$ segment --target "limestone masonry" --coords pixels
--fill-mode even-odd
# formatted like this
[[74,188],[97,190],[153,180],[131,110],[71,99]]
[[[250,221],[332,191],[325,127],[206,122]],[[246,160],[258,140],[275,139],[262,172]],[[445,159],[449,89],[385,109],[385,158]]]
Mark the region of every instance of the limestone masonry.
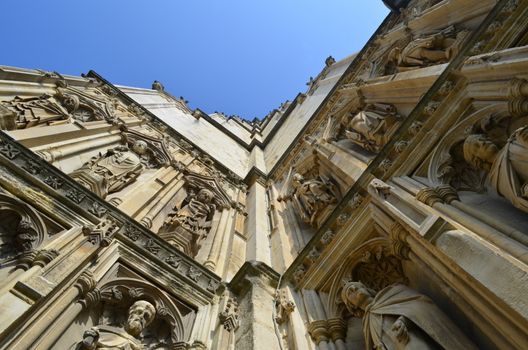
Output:
[[0,218],[0,349],[129,349],[212,350],[479,349],[528,349],[528,0],[386,0],[392,11],[360,52],[340,61],[328,57],[306,90],[258,121],[189,109],[185,100],[173,96],[156,80],[150,89],[114,85],[92,70],[80,77],[46,71],[0,66]]

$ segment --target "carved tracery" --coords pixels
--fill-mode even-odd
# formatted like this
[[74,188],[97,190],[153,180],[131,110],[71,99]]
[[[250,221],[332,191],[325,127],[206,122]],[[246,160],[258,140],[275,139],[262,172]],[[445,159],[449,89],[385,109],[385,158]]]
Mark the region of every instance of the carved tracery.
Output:
[[392,242],[386,238],[374,238],[360,245],[349,257],[339,270],[336,275],[330,291],[329,308],[334,316],[338,316],[345,310],[340,300],[340,295],[343,284],[343,281],[359,281],[369,288],[376,292],[392,284],[396,283],[407,284],[408,280],[403,270],[401,256],[396,255]]

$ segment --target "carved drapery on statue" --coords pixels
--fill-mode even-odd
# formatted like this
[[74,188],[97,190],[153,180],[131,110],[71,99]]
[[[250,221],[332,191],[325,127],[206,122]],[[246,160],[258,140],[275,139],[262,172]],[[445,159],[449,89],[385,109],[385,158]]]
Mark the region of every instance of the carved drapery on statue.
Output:
[[169,165],[171,157],[167,150],[164,140],[157,139],[132,131],[126,130],[122,133],[126,144],[108,150],[92,158],[80,168],[71,173],[70,176],[78,182],[102,198],[106,198],[108,194],[117,192],[134,182],[144,169],[158,168]]
[[0,102],[0,127],[4,130],[24,129],[39,126],[47,126],[68,123],[74,120],[84,123],[88,122],[105,120],[110,123],[117,122],[116,108],[118,104],[117,100],[103,97],[70,87],[65,88],[59,87],[54,95],[44,94],[37,96],[27,97],[15,96],[13,99]]
[[137,280],[125,278],[118,278],[108,283],[97,292],[100,296],[100,309],[97,305],[91,304],[98,323],[94,326],[84,331],[78,342],[70,347],[77,350],[90,349],[125,349],[129,350],[144,349],[164,349],[173,348],[184,343],[184,331],[181,314],[176,306],[166,295],[150,284]]
[[351,314],[356,315],[362,315],[363,321],[363,332],[367,349],[442,349],[477,349],[440,309],[427,297],[401,284],[395,284],[385,287],[377,293],[360,282],[350,281],[344,281],[341,293],[341,299]]
[[47,234],[47,229],[40,215],[31,207],[27,204],[13,197],[0,193],[0,263],[4,265],[21,254],[30,252],[35,250],[41,245]]
[[472,114],[457,124],[445,135],[434,152],[429,167],[429,179],[434,184],[448,184],[460,191],[487,192],[492,195],[496,195],[504,197],[519,209],[528,213],[528,117],[512,117],[504,104],[487,106]]
[[396,66],[399,72],[447,62],[453,58],[457,53],[462,42],[467,35],[468,31],[459,31],[458,33],[453,25],[436,33],[431,34],[415,38],[403,47],[394,47],[390,52],[388,56],[388,61]]
[[303,174],[291,168],[281,191],[278,201],[291,201],[300,218],[306,223],[318,228],[321,219],[339,201],[340,195],[338,187],[331,178],[319,173],[317,163],[315,167]]
[[369,104],[362,108],[359,112],[350,114],[350,117],[344,120],[342,126],[342,138],[348,139],[362,148],[368,151],[377,152],[385,145],[393,131],[397,126],[400,117],[397,113],[396,109],[393,105],[377,103],[375,104]]
[[190,174],[185,177],[185,187],[187,192],[187,196],[184,201],[173,209],[158,232],[159,235],[167,241],[190,256],[194,256],[198,251],[200,246],[200,241],[207,236],[211,228],[211,223],[216,210],[222,210],[231,207],[231,201],[225,192],[215,178],[197,174]]

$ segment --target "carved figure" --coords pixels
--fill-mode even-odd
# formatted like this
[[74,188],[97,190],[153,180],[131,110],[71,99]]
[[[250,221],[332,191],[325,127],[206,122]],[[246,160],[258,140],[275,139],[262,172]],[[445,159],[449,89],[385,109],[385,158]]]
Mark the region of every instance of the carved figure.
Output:
[[94,157],[77,170],[69,175],[75,180],[91,190],[104,199],[110,193],[116,192],[122,189],[135,180],[141,173],[143,169],[140,156],[146,154],[148,147],[145,141],[137,140],[132,146],[132,150],[125,145],[116,147],[108,150],[105,154],[100,154]]
[[476,348],[437,306],[427,297],[401,284],[395,284],[387,287],[376,293],[360,282],[349,281],[344,283],[341,297],[348,310],[355,315],[362,314],[363,320],[363,327],[366,349],[440,349],[467,350]]
[[449,61],[456,53],[456,45],[453,44],[458,40],[454,38],[454,27],[451,26],[438,33],[414,39],[402,49],[397,47],[393,48],[389,54],[389,61],[394,63],[398,68],[399,71],[403,71],[433,64],[443,63]]
[[297,208],[303,221],[304,221],[312,225],[314,225],[317,215],[329,205],[337,202],[337,198],[335,185],[328,180],[321,176],[311,179],[306,180],[301,174],[295,173],[292,178],[292,186],[294,190],[293,197]]
[[210,228],[210,223],[216,207],[213,203],[214,196],[213,192],[207,189],[202,189],[196,194],[191,194],[188,198],[188,202],[175,212],[175,213],[169,220],[167,224],[172,227],[176,226],[180,226],[184,228],[200,238],[206,235]]
[[37,97],[23,98],[17,96],[12,100],[3,102],[5,107],[16,113],[14,123],[7,123],[13,125],[7,129],[22,129],[37,126],[43,126],[61,123],[65,123],[69,120],[70,116],[66,108],[63,107],[54,101],[51,95],[44,94]]
[[464,142],[463,149],[464,158],[471,166],[488,172],[487,183],[496,193],[508,199],[514,206],[523,211],[528,212],[528,125],[516,130],[509,138],[502,150],[484,134],[476,134],[468,136]]
[[354,115],[345,126],[345,137],[367,150],[375,152],[385,145],[387,141],[387,132],[391,126],[395,124],[398,119],[395,106],[386,104],[371,104],[366,106],[363,110]]
[[154,320],[156,313],[156,309],[150,302],[143,300],[138,300],[128,309],[128,317],[125,325],[121,328],[104,325],[99,325],[88,330],[84,334],[83,339],[76,348],[88,350],[102,349],[109,350],[119,349],[126,350],[139,350],[145,348],[140,340],[138,339],[143,330]]

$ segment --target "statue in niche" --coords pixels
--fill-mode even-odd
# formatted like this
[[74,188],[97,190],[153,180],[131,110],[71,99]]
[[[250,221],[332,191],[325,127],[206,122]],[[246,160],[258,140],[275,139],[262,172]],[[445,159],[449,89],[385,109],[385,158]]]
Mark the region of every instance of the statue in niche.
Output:
[[458,48],[458,43],[467,32],[461,31],[456,35],[454,26],[451,26],[435,34],[417,38],[410,42],[402,49],[398,47],[393,48],[389,54],[388,61],[392,63],[398,67],[398,71],[403,71],[423,67],[434,64],[438,64],[447,62],[456,55]]
[[495,192],[509,200],[514,206],[523,211],[528,212],[528,126],[517,129],[509,138],[503,148],[499,148],[486,134],[474,134],[467,137],[464,142],[463,147],[463,153],[465,161],[473,167],[487,172],[487,185],[492,188]]
[[312,179],[305,179],[300,173],[295,173],[292,178],[293,196],[295,205],[299,211],[300,215],[304,222],[314,225],[318,214],[328,206],[337,202],[337,190],[334,184],[328,179],[322,176],[318,176]]
[[124,145],[109,149],[106,153],[97,155],[77,170],[69,175],[84,186],[91,190],[102,198],[104,198],[111,193],[117,192],[131,183],[141,174],[143,168],[141,157],[147,153],[148,147],[147,143],[142,140],[136,140],[130,149],[128,146]]
[[36,97],[22,98],[18,96],[9,101],[3,101],[3,109],[7,109],[11,114],[6,111],[0,113],[2,128],[7,130],[24,129],[39,126],[48,126],[68,123],[72,118],[82,122],[87,122],[105,119],[104,115],[93,106],[81,102],[80,98],[74,94],[68,93],[59,88],[59,92],[54,96],[48,94],[44,94]]
[[14,119],[6,129],[10,130],[17,129],[23,129],[38,126],[43,126],[67,123],[70,117],[67,109],[54,101],[52,95],[44,94],[37,97],[23,98],[16,96],[12,101],[3,101],[4,106],[15,113]]
[[365,149],[372,152],[376,152],[384,146],[387,141],[387,132],[397,121],[399,117],[394,106],[387,104],[369,104],[362,110],[354,115],[345,126],[345,137]]
[[139,350],[145,348],[140,339],[141,334],[152,322],[156,315],[156,309],[150,302],[143,300],[138,300],[128,309],[128,317],[124,327],[116,327],[105,325],[100,325],[93,327],[85,332],[82,341],[77,345],[76,349],[91,350],[99,349],[112,350],[116,349],[129,350]]
[[186,200],[182,203],[182,207],[173,213],[165,223],[161,230],[162,231],[170,231],[176,227],[180,226],[193,234],[198,239],[206,236],[210,229],[211,225],[211,221],[215,211],[216,207],[213,202],[214,198],[213,192],[207,189],[203,188],[195,194],[192,190]]
[[349,281],[344,283],[341,297],[347,308],[354,316],[362,316],[366,349],[440,349],[467,350],[476,348],[439,308],[427,297],[401,284],[390,285],[377,293],[360,282]]

